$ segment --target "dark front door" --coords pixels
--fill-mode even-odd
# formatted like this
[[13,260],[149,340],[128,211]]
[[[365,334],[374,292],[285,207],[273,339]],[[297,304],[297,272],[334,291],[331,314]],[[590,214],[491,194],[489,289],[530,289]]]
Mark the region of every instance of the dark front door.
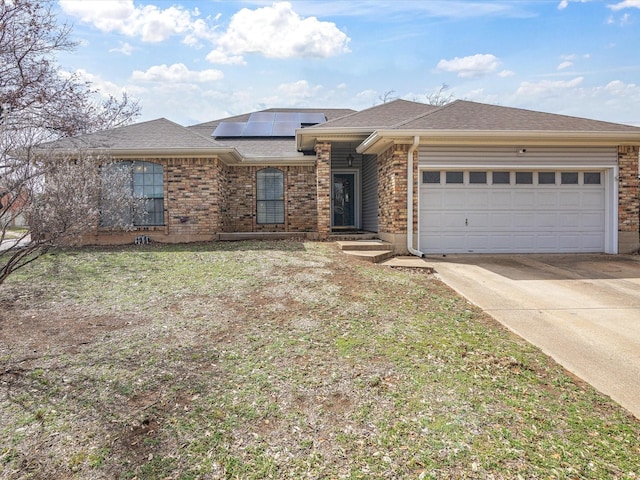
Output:
[[333,180],[332,209],[333,227],[355,227],[355,173],[333,173]]

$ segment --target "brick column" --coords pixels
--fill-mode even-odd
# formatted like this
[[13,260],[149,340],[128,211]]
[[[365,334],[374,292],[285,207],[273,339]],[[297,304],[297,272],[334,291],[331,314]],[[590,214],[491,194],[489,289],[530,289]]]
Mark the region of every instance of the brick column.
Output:
[[629,253],[637,250],[640,246],[640,206],[638,172],[640,146],[620,146],[618,149],[618,160],[619,174],[618,187],[619,191],[618,196],[618,209],[619,253]]
[[316,184],[317,188],[316,192],[317,198],[317,231],[320,239],[324,239],[328,238],[331,228],[331,144],[327,142],[316,144]]

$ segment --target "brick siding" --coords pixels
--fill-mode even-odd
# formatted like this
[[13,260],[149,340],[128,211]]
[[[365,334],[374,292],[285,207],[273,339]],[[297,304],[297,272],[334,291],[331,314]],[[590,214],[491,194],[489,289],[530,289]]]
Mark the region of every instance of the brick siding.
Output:
[[408,145],[394,145],[379,156],[378,161],[378,228],[380,233],[388,233],[392,234],[407,233],[407,210],[406,206],[407,186],[407,161]]
[[638,173],[639,151],[640,147],[636,146],[621,146],[618,150],[619,182],[618,184],[619,192],[619,209],[618,213],[619,219],[619,232],[638,232],[640,228],[640,209],[639,188]]
[[317,175],[316,186],[317,210],[317,231],[320,238],[327,238],[331,230],[331,143],[319,143],[316,147],[316,171]]
[[[228,202],[224,219],[224,232],[315,232],[317,227],[316,183],[315,166],[279,166],[261,165],[259,166],[233,166],[228,168],[226,188],[228,195]],[[256,175],[257,171],[265,168],[275,168],[284,172],[285,210],[285,222],[281,224],[258,224],[256,216]]]

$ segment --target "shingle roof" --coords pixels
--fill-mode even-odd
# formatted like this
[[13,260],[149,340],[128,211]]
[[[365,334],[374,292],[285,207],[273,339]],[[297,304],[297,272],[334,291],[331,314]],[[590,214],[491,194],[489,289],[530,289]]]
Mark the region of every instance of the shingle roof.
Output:
[[348,128],[360,127],[373,130],[380,128],[386,128],[394,126],[398,123],[438,109],[438,107],[421,103],[398,99],[341,117],[309,128],[314,129],[319,129],[339,127],[350,127]]
[[290,158],[297,157],[304,158],[303,153],[297,151],[295,139],[293,138],[272,137],[262,138],[247,138],[236,137],[232,138],[226,138],[222,140],[226,146],[235,148],[240,154],[246,157],[281,157]]
[[640,128],[626,125],[556,114],[479,103],[461,100],[457,100],[451,103],[412,119],[406,120],[395,125],[391,128],[405,130],[443,130],[532,131],[579,132],[640,132]]
[[119,150],[149,150],[160,151],[164,149],[206,149],[224,146],[212,139],[208,138],[164,118],[143,122],[76,137],[63,139],[56,141],[54,146],[61,149],[82,147],[89,148],[100,148],[109,149],[115,152]]

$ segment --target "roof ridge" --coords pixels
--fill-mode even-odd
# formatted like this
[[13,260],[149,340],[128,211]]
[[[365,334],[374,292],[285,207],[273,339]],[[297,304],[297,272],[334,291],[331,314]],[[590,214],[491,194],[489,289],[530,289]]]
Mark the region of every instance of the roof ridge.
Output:
[[378,105],[374,105],[365,109],[352,112],[352,113],[339,117],[335,118],[324,123],[323,125],[326,125],[338,120],[342,120],[349,117],[367,112],[376,109],[389,105],[393,103],[402,102],[414,104],[419,104],[422,102],[416,102],[399,98],[397,98],[392,100]]

